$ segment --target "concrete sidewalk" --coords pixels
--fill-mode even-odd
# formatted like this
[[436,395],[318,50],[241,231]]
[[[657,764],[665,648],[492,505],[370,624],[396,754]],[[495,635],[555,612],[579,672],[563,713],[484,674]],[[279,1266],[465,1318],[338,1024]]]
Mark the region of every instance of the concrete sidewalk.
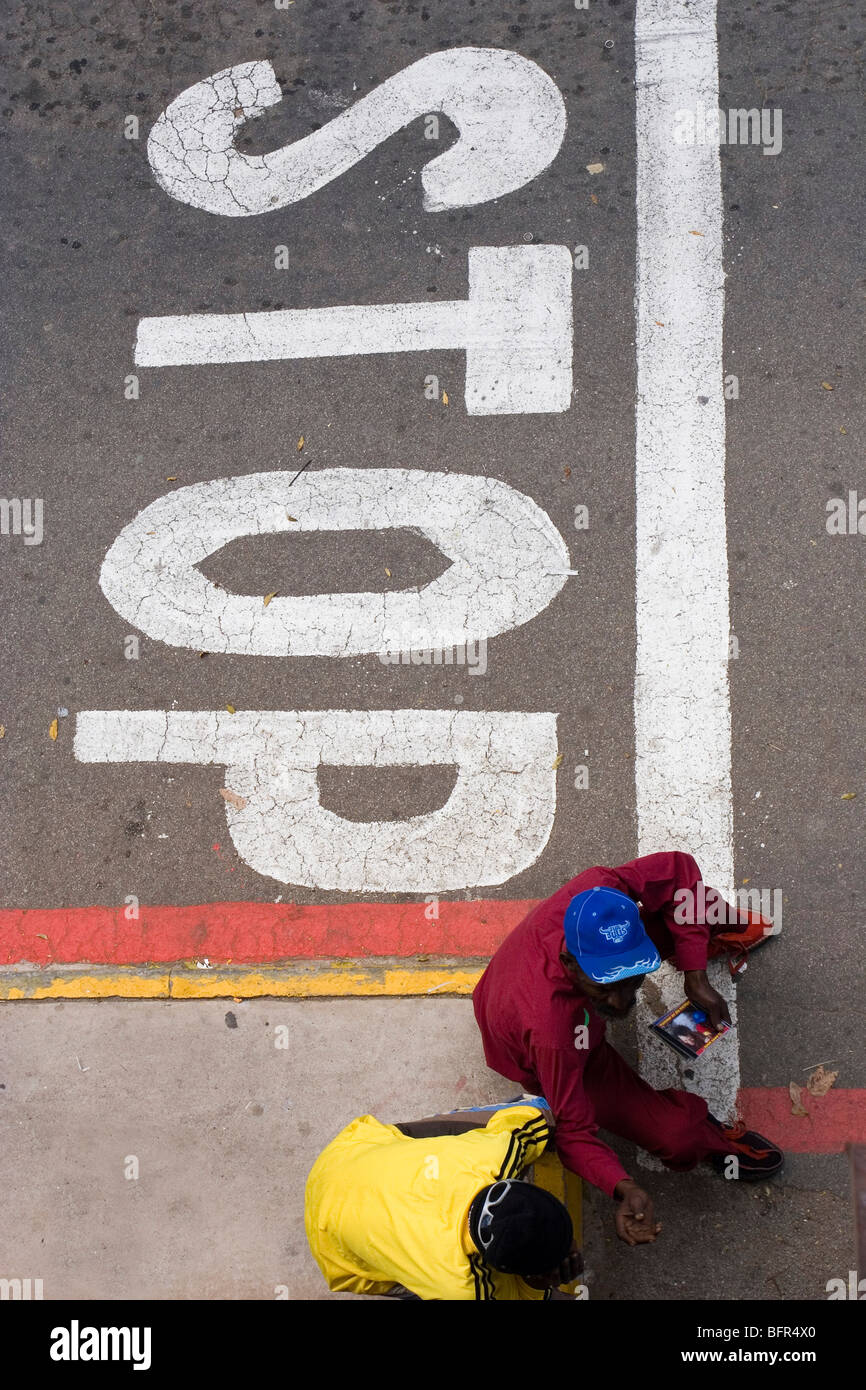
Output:
[[[468,999],[374,999],[22,1003],[0,1005],[4,1058],[0,1075],[4,1140],[0,1190],[0,1277],[42,1278],[45,1299],[274,1299],[282,1287],[293,1301],[331,1298],[307,1249],[303,1226],[303,1187],[315,1155],[347,1121],[367,1111],[389,1122],[513,1094],[515,1086],[487,1070]],[[591,1298],[823,1298],[827,1278],[846,1277],[854,1256],[845,1159],[798,1156],[770,1191],[725,1184],[703,1171],[691,1175],[643,1174],[657,1201],[665,1232],[655,1247],[632,1251],[615,1241],[607,1198],[587,1187],[585,1252]],[[289,1048],[275,1046],[281,1024],[288,1029]]]

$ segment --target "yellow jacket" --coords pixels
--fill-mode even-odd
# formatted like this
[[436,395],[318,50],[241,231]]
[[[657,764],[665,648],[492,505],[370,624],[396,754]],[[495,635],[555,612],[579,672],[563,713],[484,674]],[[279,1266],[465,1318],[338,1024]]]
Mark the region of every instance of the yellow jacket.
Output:
[[414,1139],[368,1115],[353,1120],[321,1153],[308,1176],[305,1198],[305,1227],[311,1250],[331,1290],[381,1295],[399,1283],[425,1300],[543,1300],[546,1292],[533,1289],[518,1276],[502,1273],[485,1264],[468,1235],[468,1210],[480,1189],[502,1178],[516,1178],[541,1155],[551,1134],[543,1111],[533,1106],[519,1105],[495,1111],[485,1127],[454,1136]]

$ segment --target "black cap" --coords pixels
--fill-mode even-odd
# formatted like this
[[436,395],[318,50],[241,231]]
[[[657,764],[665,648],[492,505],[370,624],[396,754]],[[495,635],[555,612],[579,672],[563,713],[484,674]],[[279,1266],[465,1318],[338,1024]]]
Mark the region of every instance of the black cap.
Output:
[[[573,1239],[573,1228],[571,1218],[565,1206],[546,1190],[518,1180],[508,1180],[486,1187],[477,1194],[470,1208],[469,1225],[471,1238],[487,1263],[502,1272],[533,1276],[546,1274],[560,1264],[568,1255]],[[490,1222],[482,1238],[478,1227],[485,1199],[493,1187],[507,1187],[508,1191],[490,1209]]]

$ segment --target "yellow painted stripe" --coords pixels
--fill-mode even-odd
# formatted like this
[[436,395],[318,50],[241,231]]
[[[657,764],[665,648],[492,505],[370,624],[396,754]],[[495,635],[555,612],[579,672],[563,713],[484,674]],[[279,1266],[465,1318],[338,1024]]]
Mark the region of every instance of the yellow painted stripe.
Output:
[[168,974],[124,972],[112,971],[97,975],[77,973],[65,975],[46,970],[25,975],[0,971],[0,1000],[28,999],[32,1000],[65,998],[80,999],[115,997],[144,998],[168,998],[170,978]]
[[470,995],[483,970],[483,964],[460,962],[454,964],[415,966],[374,959],[361,966],[355,961],[300,961],[281,966],[197,968],[186,964],[176,967],[112,967],[85,973],[78,967],[51,967],[35,970],[0,970],[0,1000],[30,999],[162,998],[345,997],[382,996]]
[[[574,1237],[578,1247],[582,1246],[582,1181],[577,1175],[564,1168],[555,1151],[547,1150],[533,1165],[533,1179],[535,1184],[551,1193],[567,1207],[572,1221]],[[575,1293],[580,1283],[580,1279],[562,1287],[568,1292]]]

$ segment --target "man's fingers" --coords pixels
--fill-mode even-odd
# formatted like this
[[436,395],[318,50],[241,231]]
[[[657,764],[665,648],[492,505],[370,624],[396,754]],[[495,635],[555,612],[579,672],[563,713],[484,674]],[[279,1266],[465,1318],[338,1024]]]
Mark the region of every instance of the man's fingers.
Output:
[[635,1243],[629,1232],[625,1213],[618,1213],[616,1217],[615,1224],[616,1231],[619,1238],[629,1245],[634,1245]]
[[710,1022],[715,1032],[721,1031],[722,1024],[726,1023],[730,1026],[732,1022],[729,1010],[727,1004],[723,1002],[710,1010]]

